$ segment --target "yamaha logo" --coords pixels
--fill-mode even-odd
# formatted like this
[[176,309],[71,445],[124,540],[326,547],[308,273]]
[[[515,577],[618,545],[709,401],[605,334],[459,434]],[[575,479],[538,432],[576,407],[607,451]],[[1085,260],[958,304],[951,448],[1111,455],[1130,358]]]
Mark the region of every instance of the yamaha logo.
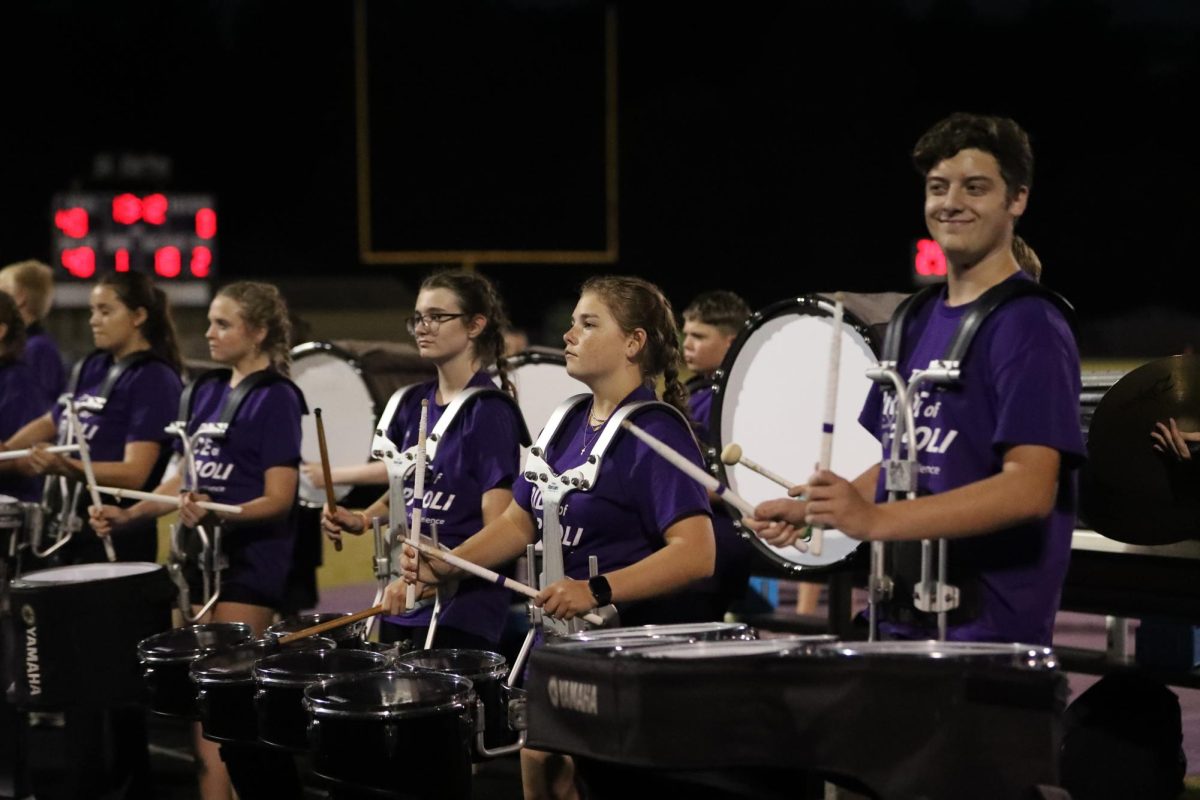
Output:
[[598,688],[596,684],[560,679],[556,677],[551,677],[548,682],[547,689],[551,705],[557,709],[564,709],[591,715],[598,715]]
[[33,627],[36,623],[36,619],[34,611],[30,605],[23,605],[21,608],[20,615],[22,620],[27,627]]

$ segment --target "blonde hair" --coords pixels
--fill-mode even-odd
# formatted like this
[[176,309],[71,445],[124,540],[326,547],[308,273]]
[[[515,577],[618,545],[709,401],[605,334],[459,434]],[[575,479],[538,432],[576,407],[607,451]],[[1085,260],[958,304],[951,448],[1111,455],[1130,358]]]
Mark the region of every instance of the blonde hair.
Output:
[[261,345],[262,352],[267,355],[275,369],[285,376],[290,374],[290,348],[291,326],[287,305],[278,288],[271,284],[251,281],[240,281],[228,285],[219,290],[218,295],[227,297],[238,303],[242,318],[252,327],[267,331]]
[[53,271],[47,264],[36,260],[26,260],[11,264],[0,270],[0,288],[10,285],[23,293],[28,313],[32,314],[37,321],[43,320],[49,312],[53,303],[54,286]]

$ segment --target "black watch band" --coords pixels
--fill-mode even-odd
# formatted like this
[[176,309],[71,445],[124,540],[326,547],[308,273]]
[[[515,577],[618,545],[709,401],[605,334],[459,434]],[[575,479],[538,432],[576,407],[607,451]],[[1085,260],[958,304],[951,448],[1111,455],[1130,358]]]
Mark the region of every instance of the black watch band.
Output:
[[606,577],[602,576],[596,576],[588,579],[588,587],[596,602],[598,607],[610,605],[612,597],[612,591],[609,583]]

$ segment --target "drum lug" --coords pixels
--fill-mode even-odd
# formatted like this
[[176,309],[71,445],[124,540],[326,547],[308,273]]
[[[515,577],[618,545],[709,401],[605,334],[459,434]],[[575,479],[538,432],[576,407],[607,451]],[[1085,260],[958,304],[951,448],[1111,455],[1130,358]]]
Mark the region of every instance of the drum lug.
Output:
[[959,587],[934,581],[916,583],[913,593],[913,603],[918,610],[931,613],[939,613],[951,611],[959,606]]
[[868,582],[868,592],[874,603],[881,603],[887,601],[892,597],[893,589],[893,582],[891,578],[885,574],[881,576],[871,576]]

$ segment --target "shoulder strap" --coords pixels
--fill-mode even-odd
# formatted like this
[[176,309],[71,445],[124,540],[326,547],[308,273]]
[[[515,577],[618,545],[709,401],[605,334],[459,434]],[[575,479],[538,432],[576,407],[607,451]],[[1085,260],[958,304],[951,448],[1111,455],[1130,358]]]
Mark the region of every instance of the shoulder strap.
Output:
[[940,292],[941,284],[926,287],[909,296],[898,305],[887,325],[884,340],[882,362],[885,366],[893,366],[899,363],[902,351],[904,331],[910,319],[928,302]]
[[975,337],[988,317],[998,308],[1009,301],[1028,296],[1041,297],[1059,309],[1073,331],[1077,335],[1074,308],[1064,297],[1030,280],[1008,280],[985,291],[960,321],[943,360],[948,365],[960,365],[965,358]]
[[[124,359],[115,360],[108,370],[97,393],[89,397],[89,401],[79,406],[97,413],[102,412],[115,385],[128,370],[150,360],[161,360],[157,355],[147,349],[132,354]],[[103,356],[103,351],[97,350],[78,362],[73,369],[68,383],[67,396],[73,398],[77,391],[84,364],[97,356]]]

